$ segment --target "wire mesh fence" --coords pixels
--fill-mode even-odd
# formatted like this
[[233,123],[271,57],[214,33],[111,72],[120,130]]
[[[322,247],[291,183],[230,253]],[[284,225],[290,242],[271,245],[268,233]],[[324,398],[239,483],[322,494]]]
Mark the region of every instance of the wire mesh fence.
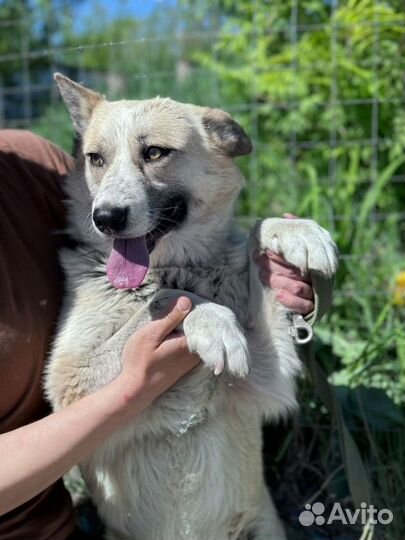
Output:
[[[357,94],[349,99],[340,95],[337,83],[339,76],[336,47],[336,34],[340,29],[349,32],[367,28],[371,31],[373,53],[362,60],[372,62],[372,74],[378,79],[378,66],[381,61],[379,43],[381,30],[394,27],[405,29],[405,22],[374,13],[370,20],[335,22],[333,16],[340,6],[337,1],[328,2],[329,20],[324,23],[300,23],[300,4],[298,0],[292,0],[288,7],[289,15],[274,28],[270,19],[267,29],[254,21],[258,11],[255,7],[256,2],[251,2],[251,28],[243,33],[253,50],[259,38],[272,36],[283,37],[283,43],[290,42],[291,54],[287,61],[269,62],[264,66],[253,58],[252,69],[255,76],[251,77],[248,101],[229,100],[229,93],[221,93],[221,78],[219,73],[194,61],[190,52],[190,43],[194,52],[208,50],[214,60],[221,54],[215,46],[219,39],[235,39],[240,28],[224,29],[220,2],[205,2],[192,2],[187,11],[185,3],[155,2],[157,10],[168,4],[178,28],[164,28],[162,33],[154,28],[134,28],[129,39],[115,39],[114,28],[107,29],[103,35],[99,28],[89,30],[89,34],[77,32],[76,41],[63,35],[66,21],[54,14],[59,8],[59,2],[50,3],[44,8],[30,9],[30,13],[24,13],[24,3],[20,7],[21,17],[0,20],[0,27],[15,36],[0,53],[0,72],[13,72],[12,76],[3,76],[0,92],[0,122],[3,127],[29,126],[44,112],[44,105],[55,102],[56,93],[50,74],[58,69],[68,71],[79,79],[102,88],[112,97],[131,96],[135,98],[169,93],[175,99],[192,98],[196,101],[223,108],[235,114],[248,112],[251,117],[250,134],[258,152],[265,152],[269,143],[258,131],[255,118],[270,105],[274,109],[293,111],[299,103],[298,99],[279,99],[263,103],[258,99],[257,78],[259,74],[274,73],[281,76],[283,72],[297,76],[305,71],[332,69],[328,99],[316,101],[316,109],[334,111],[337,105],[347,110],[351,108],[368,113],[371,109],[371,123],[366,137],[348,138],[342,137],[334,121],[330,122],[328,131],[319,132],[317,139],[305,139],[291,126],[290,133],[283,135],[289,144],[289,156],[294,163],[299,150],[350,148],[354,147],[371,148],[372,156],[368,181],[375,181],[379,166],[379,150],[391,143],[393,138],[380,132],[379,107],[390,106],[392,115],[405,105],[402,91],[398,92],[399,97],[379,95],[376,84],[371,96],[369,89],[359,88]],[[301,35],[317,34],[329,30],[330,59],[303,64],[296,53]],[[331,151],[328,157],[328,176],[322,180],[333,185],[336,174],[336,153]],[[168,51],[169,63],[150,61],[150,56],[161,49]],[[123,56],[128,60],[124,75],[114,61],[117,52],[121,64]],[[252,164],[250,168],[251,190],[258,181],[253,171],[258,169]],[[46,25],[46,32],[40,39],[35,34],[35,27]],[[392,175],[392,182],[405,182],[405,174]],[[190,13],[197,12],[195,30],[190,19]],[[271,2],[264,2],[270,14],[272,9]],[[193,89],[183,83],[191,79]],[[136,17],[136,7],[130,11],[132,17]],[[87,58],[92,55],[96,56],[92,62]],[[204,82],[200,92],[197,85]],[[251,162],[257,157],[254,152]],[[361,57],[357,67],[361,67]]]
[[[402,271],[405,225],[405,17],[402,0],[161,0],[108,3],[102,2],[52,0],[47,2],[2,2],[0,10],[0,127],[33,129],[70,151],[73,133],[51,76],[57,70],[115,99],[125,98],[142,99],[162,95],[181,101],[225,109],[241,122],[253,141],[253,153],[239,162],[248,181],[237,211],[241,222],[249,226],[256,218],[290,212],[317,219],[331,231],[340,248],[342,262],[336,285],[335,308],[318,334],[335,363],[326,365],[332,373],[340,359],[336,381],[352,386],[360,384],[383,389],[396,404],[404,404],[405,337],[402,307],[405,303],[404,286],[394,280]],[[392,481],[386,490],[395,492]],[[384,469],[387,479],[393,471]]]
[[[367,188],[378,185],[380,175],[390,161],[387,155],[394,144],[402,149],[403,131],[386,120],[405,115],[404,62],[389,47],[403,51],[405,22],[398,5],[393,1],[387,10],[378,0],[358,2],[313,2],[293,0],[287,3],[260,1],[241,3],[204,0],[195,2],[154,0],[150,2],[118,2],[115,15],[103,10],[103,3],[77,2],[11,3],[0,23],[4,38],[0,51],[0,126],[34,128],[67,148],[68,119],[58,110],[59,100],[51,74],[58,70],[104,92],[112,99],[124,97],[141,98],[167,94],[174,99],[223,108],[242,121],[253,141],[254,149],[247,162],[242,165],[249,180],[239,214],[248,225],[258,216],[290,211],[314,217],[338,234],[342,223],[364,225],[364,216],[359,210],[359,199],[366,197]],[[394,221],[399,229],[405,217],[402,206],[379,204],[378,196],[367,210],[367,219],[376,222]],[[401,163],[383,182],[396,198],[405,182],[405,169]],[[388,91],[380,82],[386,75],[384,64],[387,50],[398,74],[396,91]],[[348,245],[343,247],[342,260],[366,260],[386,254],[354,252]],[[322,192],[323,199],[314,216],[313,205],[302,205],[302,199],[315,190]],[[342,205],[334,203],[340,192],[351,189]],[[341,178],[356,173],[355,188]],[[316,56],[305,58],[305,47],[312,47]],[[348,90],[350,76],[357,79]],[[82,5],[88,5],[87,14],[83,15]],[[362,129],[356,129],[355,121],[362,123]],[[144,16],[144,4],[151,14]],[[262,87],[268,79],[269,91]],[[316,40],[323,41],[322,47],[316,46]],[[367,295],[382,293],[368,290]],[[232,51],[236,43],[240,50]]]
[[[82,24],[76,20],[80,5],[57,2],[39,4],[17,3],[0,22],[5,41],[0,50],[0,126],[39,128],[52,140],[67,145],[63,139],[60,112],[46,115],[49,106],[58,107],[58,98],[51,74],[59,70],[104,92],[111,98],[123,97],[144,98],[159,94],[182,100],[223,108],[242,120],[253,141],[254,150],[244,167],[249,182],[240,214],[249,223],[258,216],[286,210],[310,214],[311,207],[300,204],[308,191],[314,192],[314,179],[309,168],[315,168],[317,188],[325,194],[325,207],[316,215],[330,230],[340,229],[339,222],[354,223],[365,220],[356,204],[337,205],[330,201],[343,189],[341,178],[349,174],[357,153],[359,164],[351,195],[353,200],[366,197],[367,188],[378,184],[380,174],[390,161],[387,157],[391,147],[403,144],[403,129],[394,132],[386,117],[403,117],[405,109],[403,63],[386,45],[403,52],[405,21],[394,1],[388,10],[377,0],[358,2],[319,2],[318,8],[305,1],[293,0],[285,4],[255,0],[237,9],[237,3],[215,1],[181,2],[150,1],[151,17],[137,18],[143,2],[122,3],[122,9],[114,21],[96,2],[90,7],[102,21],[95,25],[90,11]],[[367,219],[376,222],[395,221],[395,226],[401,227],[405,213],[399,205],[380,204],[377,195],[367,211]],[[386,50],[390,53],[398,74],[396,91],[388,93],[380,83],[385,74]],[[394,184],[393,197],[397,197],[405,181],[405,171],[401,162],[384,182],[384,189]],[[343,249],[343,260],[361,259],[367,261],[379,253],[356,253]],[[316,48],[315,39],[325,41],[318,57],[305,59],[304,46]],[[242,66],[238,74],[238,51],[228,54],[226,49],[239,41],[247,48],[239,55]],[[323,86],[310,78],[314,73],[321,79],[322,73],[327,81],[311,103],[311,93]],[[348,91],[342,88],[350,76],[360,78]],[[362,50],[356,52],[356,32],[365,43]],[[284,82],[284,96],[273,80],[278,78]],[[269,81],[269,93],[262,89],[266,77]],[[362,129],[356,129],[353,121],[363,121]],[[298,84],[307,85],[305,89],[293,89]],[[313,118],[305,118],[305,106]],[[265,125],[272,121],[287,125]],[[268,53],[267,62],[260,55]],[[318,116],[321,126],[315,125]]]

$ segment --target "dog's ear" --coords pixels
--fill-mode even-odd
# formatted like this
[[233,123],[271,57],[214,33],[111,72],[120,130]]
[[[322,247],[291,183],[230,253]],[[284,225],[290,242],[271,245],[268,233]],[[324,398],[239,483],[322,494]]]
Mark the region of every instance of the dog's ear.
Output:
[[213,144],[221,151],[222,151],[232,158],[250,153],[252,149],[252,143],[241,126],[227,113],[219,109],[207,108],[203,108],[202,115],[202,123]]
[[82,135],[87,126],[95,106],[104,99],[102,95],[79,84],[73,81],[67,77],[59,73],[55,73],[54,78],[57,84],[63,99],[69,111],[77,134]]

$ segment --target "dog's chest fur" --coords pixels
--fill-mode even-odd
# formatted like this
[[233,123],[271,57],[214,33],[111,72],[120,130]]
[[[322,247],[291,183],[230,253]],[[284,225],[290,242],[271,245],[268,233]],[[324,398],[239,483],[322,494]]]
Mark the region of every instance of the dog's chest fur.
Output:
[[164,267],[153,269],[151,273],[151,278],[157,285],[157,289],[173,289],[189,291],[204,298],[228,307],[233,310],[242,326],[245,318],[242,308],[247,305],[248,297],[248,280],[247,259],[241,251],[238,265],[232,264],[226,254],[217,264],[210,263],[203,266]]
[[[76,319],[78,333],[81,316],[89,335],[82,337],[80,355],[87,354],[89,369],[78,367],[72,362],[72,378],[81,378],[84,395],[108,383],[118,374],[121,368],[121,352],[127,338],[153,314],[165,311],[168,303],[162,291],[186,291],[227,307],[233,311],[242,327],[247,327],[248,285],[248,256],[245,236],[234,230],[220,252],[215,250],[207,260],[198,264],[185,263],[179,267],[173,264],[151,268],[141,286],[133,290],[116,290],[109,282],[105,273],[106,258],[98,252],[90,251],[82,247],[73,251],[67,250],[63,253],[62,260],[67,277],[68,296],[61,322],[60,340],[63,344],[64,324]],[[192,425],[199,423],[206,417],[207,407],[218,393],[216,387],[217,378],[208,369],[198,369],[160,397],[144,414],[149,416],[149,422],[139,421],[142,432],[151,428],[152,411],[163,411],[168,402],[165,424],[168,431],[183,432],[185,424]],[[64,377],[67,382],[63,406],[78,398],[74,395],[70,396],[69,382],[64,365]],[[90,325],[85,312],[98,310],[99,315]],[[143,313],[137,323],[131,325],[126,333],[123,329],[139,313]],[[114,352],[104,344],[114,338]],[[182,395],[177,409],[173,396]],[[121,332],[122,338],[116,339]]]
[[[217,525],[230,501],[223,500],[229,490],[241,504],[240,515],[235,514],[235,536],[230,536],[229,521],[224,525],[223,538],[237,538],[237,531],[249,520],[245,513],[244,500],[254,501],[259,495],[262,480],[258,464],[261,460],[260,419],[254,414],[235,415],[235,410],[227,402],[227,377],[220,381],[207,368],[199,368],[160,397],[127,428],[114,435],[89,461],[82,464],[82,469],[101,513],[107,522],[116,522],[118,531],[128,531],[128,539],[135,532],[135,538],[145,539],[170,538],[203,538],[208,532],[206,523],[216,523],[213,535],[218,533]],[[106,312],[120,315],[111,328],[111,334],[116,332],[141,308],[151,303],[154,311],[164,308],[162,303],[152,301],[161,289],[185,290],[231,308],[242,325],[246,324],[248,296],[247,242],[241,240],[227,248],[218,256],[211,259],[210,264],[171,266],[151,268],[143,285],[134,291],[115,290],[110,286],[102,269],[105,263],[98,255],[70,252],[65,263],[70,275],[70,284],[91,289],[92,293],[103,295]],[[96,354],[94,358],[94,370],[101,371],[103,362],[111,364],[111,355]],[[232,453],[233,441],[241,432],[244,437]],[[113,358],[119,371],[120,354],[120,350]],[[198,500],[204,501],[204,511],[198,507]],[[111,378],[114,374],[106,368],[107,377]],[[159,529],[150,529],[160,522]],[[109,382],[105,377],[100,385]],[[255,466],[249,467],[250,459]],[[116,532],[114,538],[120,537]]]

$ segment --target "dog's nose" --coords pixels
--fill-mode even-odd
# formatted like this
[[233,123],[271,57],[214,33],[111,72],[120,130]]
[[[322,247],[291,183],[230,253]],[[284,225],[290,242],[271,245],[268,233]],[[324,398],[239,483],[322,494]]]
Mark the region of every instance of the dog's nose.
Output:
[[123,231],[126,225],[128,213],[128,207],[102,207],[100,208],[96,208],[93,212],[93,220],[96,226],[101,232],[106,233],[115,233]]

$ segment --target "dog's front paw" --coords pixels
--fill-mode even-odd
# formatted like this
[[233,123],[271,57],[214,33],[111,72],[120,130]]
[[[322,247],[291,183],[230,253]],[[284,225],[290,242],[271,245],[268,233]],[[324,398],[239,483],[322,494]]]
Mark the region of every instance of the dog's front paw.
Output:
[[299,268],[302,272],[315,271],[320,273],[329,278],[335,274],[338,266],[338,250],[329,233],[314,221],[309,219],[294,219],[268,218],[257,222],[251,234],[251,246],[262,252],[269,249],[283,256],[286,261]]
[[183,322],[184,331],[190,351],[198,353],[204,363],[213,370],[216,375],[220,374],[225,368],[232,374],[239,377],[245,377],[249,371],[249,353],[246,338],[233,312],[226,307],[211,303],[197,304]]

